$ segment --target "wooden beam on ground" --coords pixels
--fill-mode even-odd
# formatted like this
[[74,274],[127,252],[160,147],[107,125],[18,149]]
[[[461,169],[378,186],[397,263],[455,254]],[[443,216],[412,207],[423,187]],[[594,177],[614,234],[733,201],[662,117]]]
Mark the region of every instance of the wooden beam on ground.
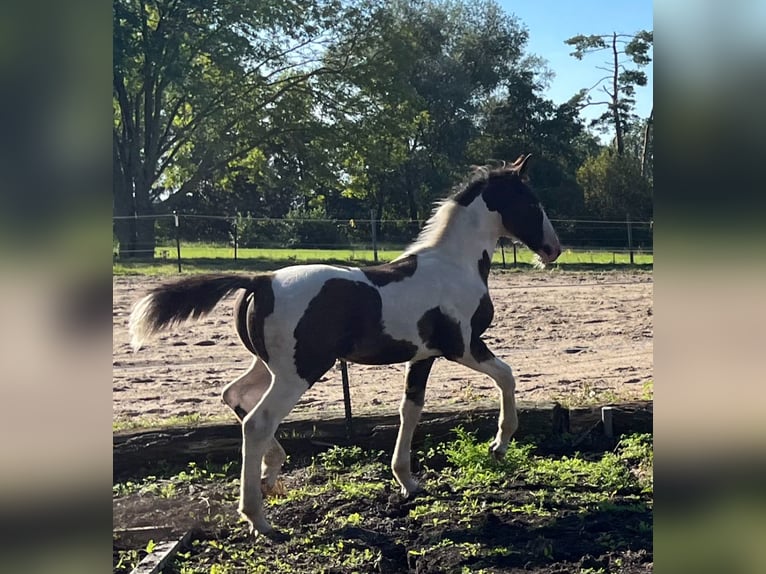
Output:
[[146,546],[150,540],[165,540],[171,538],[173,529],[171,526],[141,526],[129,528],[114,530],[115,543],[119,543],[120,547],[127,548],[142,548]]
[[[169,428],[115,433],[113,437],[113,468],[115,480],[139,474],[141,470],[155,468],[158,461],[184,465],[190,461],[203,462],[207,460],[218,463],[241,459],[241,428],[238,423],[202,425],[194,428]],[[277,437],[294,461],[307,459],[326,449],[328,445],[357,445],[365,449],[392,451],[398,430],[399,418],[397,413],[382,415],[357,415],[354,419],[354,439],[347,438],[347,420],[342,416],[325,419],[299,419],[286,421],[280,426]],[[520,425],[515,437],[532,439],[539,444],[558,438],[567,433],[578,434],[601,423],[601,406],[566,409],[557,403],[542,404],[519,404],[518,411]],[[427,435],[436,441],[448,439],[455,427],[460,426],[477,434],[481,441],[492,437],[496,433],[499,410],[497,406],[482,408],[424,413],[416,432],[413,444],[416,449]],[[652,432],[652,404],[650,400],[611,405],[614,436],[632,432]]]
[[158,542],[155,546],[153,552],[149,554],[132,570],[130,574],[158,574],[176,554],[179,550],[190,543],[192,536],[192,531],[188,531],[185,535],[177,540]]

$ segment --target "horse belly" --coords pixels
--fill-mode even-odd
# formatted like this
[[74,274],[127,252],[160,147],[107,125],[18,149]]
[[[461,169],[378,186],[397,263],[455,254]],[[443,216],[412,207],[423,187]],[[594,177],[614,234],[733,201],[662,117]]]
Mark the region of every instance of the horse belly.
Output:
[[395,339],[389,335],[383,333],[377,336],[363,338],[351,344],[351,350],[344,354],[343,358],[352,362],[371,365],[382,365],[406,362],[415,357],[419,349],[413,342],[402,339]]

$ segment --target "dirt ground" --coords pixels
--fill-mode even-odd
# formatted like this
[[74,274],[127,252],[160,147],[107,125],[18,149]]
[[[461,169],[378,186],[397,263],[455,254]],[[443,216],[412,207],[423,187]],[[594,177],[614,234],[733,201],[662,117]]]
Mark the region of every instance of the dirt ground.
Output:
[[[495,308],[494,322],[483,338],[491,349],[514,368],[517,381],[517,400],[527,402],[559,401],[567,405],[640,398],[646,393],[645,383],[653,379],[653,340],[652,273],[640,271],[578,272],[559,271],[493,272],[489,280],[490,292]],[[113,420],[129,421],[141,418],[160,420],[173,416],[219,417],[231,414],[219,398],[223,386],[246,370],[252,358],[235,335],[231,301],[223,301],[209,316],[160,335],[135,354],[128,343],[127,321],[132,304],[164,279],[130,276],[113,278]],[[496,400],[496,391],[490,378],[440,358],[434,365],[427,390],[426,409],[458,408],[462,405]],[[349,370],[354,414],[397,412],[403,386],[404,365],[370,366],[351,364]],[[343,411],[341,376],[337,366],[303,396],[290,417],[338,417]]]
[[[387,574],[529,573],[542,574],[599,573],[646,574],[653,571],[651,494],[642,491],[631,478],[615,489],[615,474],[598,478],[599,487],[581,478],[569,483],[563,479],[555,489],[544,478],[516,477],[507,469],[483,483],[460,483],[461,472],[429,455],[417,474],[426,490],[410,501],[402,499],[391,481],[387,458],[381,454],[373,463],[340,461],[342,467],[325,468],[321,458],[310,466],[283,474],[285,489],[293,498],[276,500],[277,504],[267,504],[267,515],[282,535],[277,538],[253,537],[235,512],[238,489],[233,468],[216,482],[189,484],[170,499],[139,493],[114,499],[114,519],[117,526],[171,524],[173,540],[192,527],[198,541],[164,571],[168,573],[217,571],[240,574],[255,572],[345,574],[364,572]],[[114,547],[114,565],[118,565],[121,551],[132,547],[118,543]],[[115,568],[115,574],[126,574],[131,567]],[[595,461],[603,455],[593,454],[583,456]]]

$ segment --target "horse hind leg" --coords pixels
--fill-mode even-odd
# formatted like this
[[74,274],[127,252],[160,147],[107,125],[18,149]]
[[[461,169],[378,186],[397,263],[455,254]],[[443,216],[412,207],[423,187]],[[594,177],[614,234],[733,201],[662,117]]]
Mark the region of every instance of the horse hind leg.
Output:
[[264,362],[256,356],[248,371],[227,385],[222,392],[222,401],[230,407],[241,422],[245,417],[258,403],[271,385],[273,376]]
[[[222,399],[230,407],[241,422],[253,408],[257,405],[272,383],[273,376],[263,361],[256,357],[248,371],[237,379],[226,386],[222,393]],[[282,466],[286,459],[286,452],[274,437],[264,457],[261,469],[261,488],[265,496],[284,494],[284,489],[278,481],[278,476]]]
[[283,496],[286,492],[283,483],[279,479],[279,473],[287,457],[283,448],[276,438],[272,438],[269,446],[263,458],[261,469],[261,489],[263,496],[267,497],[274,496]]
[[267,455],[274,456],[274,452],[279,460],[284,452],[281,447],[275,448],[274,434],[278,426],[296,404],[301,396],[308,388],[308,384],[300,378],[281,377],[276,373],[273,382],[260,401],[245,417],[242,424],[243,433],[241,478],[239,511],[250,523],[255,534],[269,534],[274,531],[265,517],[263,506],[263,494],[259,478],[265,464],[267,471],[267,482],[279,471]]

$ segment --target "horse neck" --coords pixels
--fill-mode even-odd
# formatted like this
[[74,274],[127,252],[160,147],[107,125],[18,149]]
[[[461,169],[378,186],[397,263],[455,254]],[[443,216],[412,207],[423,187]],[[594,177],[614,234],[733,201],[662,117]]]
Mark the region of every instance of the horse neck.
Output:
[[477,260],[481,259],[485,250],[491,258],[499,238],[499,219],[496,213],[489,212],[481,201],[474,201],[467,206],[461,206],[449,199],[437,210],[416,242],[404,254],[427,251],[440,254],[455,262],[463,263],[474,268]]

